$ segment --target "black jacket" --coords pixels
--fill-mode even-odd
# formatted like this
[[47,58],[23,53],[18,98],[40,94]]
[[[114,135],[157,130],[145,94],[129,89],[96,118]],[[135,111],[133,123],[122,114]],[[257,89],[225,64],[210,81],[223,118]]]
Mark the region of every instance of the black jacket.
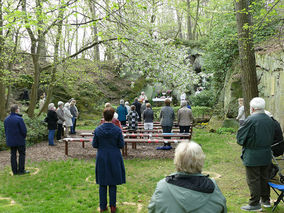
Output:
[[57,123],[58,119],[57,114],[56,112],[52,110],[48,110],[47,116],[48,130],[53,130],[57,129]]

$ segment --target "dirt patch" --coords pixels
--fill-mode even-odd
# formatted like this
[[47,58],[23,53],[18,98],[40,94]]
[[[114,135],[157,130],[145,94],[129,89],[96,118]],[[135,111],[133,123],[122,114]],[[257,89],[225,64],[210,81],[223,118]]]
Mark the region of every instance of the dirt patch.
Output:
[[[65,142],[56,142],[56,146],[48,146],[48,141],[44,141],[27,148],[26,153],[26,163],[31,162],[52,161],[72,159],[74,158],[79,159],[83,159],[90,160],[95,159],[96,155],[96,149],[93,148],[90,142],[85,144],[85,148],[82,148],[81,143],[69,143],[68,148],[68,156],[66,156],[64,151],[65,149]],[[128,145],[128,156],[123,158],[126,159],[138,158],[149,159],[161,159],[168,158],[173,159],[174,155],[174,149],[176,146],[176,144],[172,144],[173,150],[156,150],[156,146],[161,146],[161,144],[146,143],[144,144],[137,144],[137,149],[132,149],[131,145]],[[0,169],[5,169],[3,168],[10,165],[10,151],[9,150],[5,151],[0,151]],[[71,137],[79,137],[79,133],[84,132],[90,132],[88,131],[81,131],[76,135]]]

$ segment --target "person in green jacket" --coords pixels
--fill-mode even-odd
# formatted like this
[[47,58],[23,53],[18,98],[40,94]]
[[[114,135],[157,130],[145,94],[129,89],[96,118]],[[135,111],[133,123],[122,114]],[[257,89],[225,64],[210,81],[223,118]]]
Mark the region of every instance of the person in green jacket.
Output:
[[[239,129],[237,133],[237,143],[242,146],[242,153],[241,158],[245,167],[246,171],[246,177],[251,196],[248,205],[242,206],[241,209],[245,211],[262,211],[261,205],[262,204],[265,207],[271,207],[270,202],[270,188],[268,184],[269,178],[269,171],[272,157],[271,148],[271,144],[273,143],[274,133],[274,124],[272,119],[267,115],[266,115],[264,110],[265,106],[265,102],[263,98],[255,97],[250,102],[250,109],[251,115],[245,120],[243,125]],[[260,198],[262,203],[260,205]]]
[[183,142],[178,145],[175,151],[174,163],[176,167],[177,172],[170,175],[158,182],[156,189],[151,199],[148,209],[149,213],[227,213],[226,200],[216,183],[216,182],[208,177],[201,174],[202,168],[204,164],[205,156],[200,145],[192,141],[188,142]]

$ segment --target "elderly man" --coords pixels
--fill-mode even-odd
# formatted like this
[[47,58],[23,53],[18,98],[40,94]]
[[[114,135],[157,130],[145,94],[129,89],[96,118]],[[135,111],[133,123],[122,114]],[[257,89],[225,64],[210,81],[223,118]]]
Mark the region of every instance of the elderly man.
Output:
[[[271,161],[272,156],[271,151],[271,144],[273,143],[274,133],[274,127],[273,120],[269,116],[265,114],[264,110],[265,106],[265,102],[263,98],[256,97],[251,100],[250,105],[250,110],[251,114],[245,121],[238,131],[237,136],[237,143],[243,147],[241,156],[244,165],[246,169],[246,175],[247,183],[249,187],[251,198],[250,196],[249,204],[241,207],[242,210],[249,211],[262,211],[261,205],[262,204],[265,207],[270,207],[270,189],[268,184],[269,176],[269,172]],[[260,198],[262,203],[260,205]]]
[[152,197],[148,207],[149,213],[187,213],[191,212],[198,213],[210,212],[215,213],[227,213],[226,200],[215,181],[207,176],[201,174],[204,163],[205,157],[201,147],[196,142],[190,141],[192,142],[183,142],[178,145],[175,151],[174,163],[176,167],[177,172],[170,175],[158,182],[156,189]]
[[[23,116],[19,114],[20,111],[18,105],[12,105],[11,109],[11,114],[5,119],[4,123],[6,139],[6,143],[9,148],[10,146],[11,152],[11,163],[12,171],[14,175],[20,175],[29,173],[29,172],[25,170],[25,158],[26,148],[25,143],[26,143],[25,139],[27,134],[27,130],[24,121],[22,117]],[[19,164],[17,164],[17,150],[19,153]]]

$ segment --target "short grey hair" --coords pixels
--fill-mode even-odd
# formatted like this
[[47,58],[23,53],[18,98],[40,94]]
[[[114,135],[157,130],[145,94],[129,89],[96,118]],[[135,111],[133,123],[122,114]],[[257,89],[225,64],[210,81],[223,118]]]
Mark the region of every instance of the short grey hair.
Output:
[[58,107],[62,105],[63,105],[65,104],[61,101],[58,102]]
[[175,150],[175,152],[174,163],[178,172],[184,172],[192,174],[196,173],[200,173],[202,172],[203,164],[204,166],[205,155],[202,150],[201,146],[193,141],[189,141],[187,142],[183,142],[179,144]]
[[17,104],[13,104],[10,109],[11,114],[12,113],[15,113],[19,108]]
[[105,108],[110,107],[112,107],[112,105],[108,102],[106,103],[105,104]]
[[182,101],[181,103],[181,107],[187,106],[187,101]]
[[256,109],[254,110],[263,111],[265,108],[265,101],[264,99],[259,97],[257,97],[253,98],[250,102],[250,107]]
[[124,104],[124,100],[122,98],[120,101],[120,104]]
[[48,106],[48,110],[53,110],[55,107],[54,103],[50,103]]

